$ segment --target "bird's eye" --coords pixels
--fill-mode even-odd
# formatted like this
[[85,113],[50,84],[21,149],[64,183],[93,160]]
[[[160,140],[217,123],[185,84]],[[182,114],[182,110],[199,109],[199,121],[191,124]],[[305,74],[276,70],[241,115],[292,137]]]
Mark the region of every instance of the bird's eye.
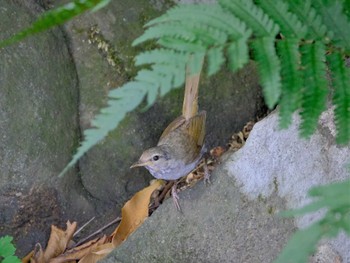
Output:
[[159,160],[159,156],[157,155],[155,155],[151,158],[155,161]]

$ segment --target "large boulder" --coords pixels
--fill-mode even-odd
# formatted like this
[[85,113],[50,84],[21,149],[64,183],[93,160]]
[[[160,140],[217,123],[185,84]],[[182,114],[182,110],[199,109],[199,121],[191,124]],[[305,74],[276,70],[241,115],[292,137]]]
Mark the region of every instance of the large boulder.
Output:
[[[85,194],[82,186],[73,170],[62,179],[57,176],[64,167],[78,143],[79,136],[78,115],[78,91],[76,71],[72,61],[62,32],[58,28],[29,38],[22,42],[7,47],[0,50],[0,165],[0,236],[7,234],[14,236],[19,256],[30,251],[38,241],[44,244],[48,237],[50,224],[60,222],[64,224],[65,220],[79,218],[83,220],[93,211],[85,199]],[[6,38],[26,27],[36,19],[43,9],[33,1],[2,1],[0,11],[0,24],[1,40]]]
[[[133,63],[134,56],[144,47],[131,47],[132,41],[142,34],[144,24],[151,19],[159,15],[170,6],[166,1],[156,1],[138,0],[129,2],[123,1],[111,1],[108,6],[94,13],[88,13],[69,22],[65,27],[68,36],[79,79],[80,99],[80,124],[82,129],[90,128],[90,122],[99,109],[107,103],[107,95],[109,90],[120,86],[128,81],[137,73]],[[110,213],[117,213],[119,207],[136,192],[147,185],[151,177],[145,169],[129,169],[130,165],[138,159],[143,150],[155,145],[164,128],[174,119],[181,114],[183,95],[183,89],[177,89],[169,93],[145,113],[142,106],[135,112],[129,114],[116,130],[111,132],[107,138],[90,150],[79,162],[79,168],[82,183],[91,196],[93,201],[101,214]],[[225,143],[232,133],[241,129],[246,122],[253,119],[264,112],[264,106],[254,64],[251,64],[236,74],[223,70],[211,79],[203,78],[200,86],[200,107],[208,111],[207,128],[207,147]],[[236,122],[225,122],[229,118],[234,118]]]
[[[177,212],[171,200],[167,200],[144,224],[107,258],[102,262],[253,262],[272,262],[280,252],[293,232],[308,225],[321,216],[320,212],[297,219],[279,218],[278,213],[282,210],[299,207],[310,201],[306,194],[309,187],[347,179],[349,175],[344,166],[349,161],[350,146],[340,147],[334,143],[334,130],[331,110],[322,116],[317,132],[308,140],[300,139],[298,135],[299,118],[295,116],[293,124],[288,130],[280,131],[278,127],[278,116],[275,112],[256,124],[243,148],[234,153],[226,153],[212,175],[212,184],[208,188],[201,182],[193,188],[179,193],[183,213]],[[323,241],[318,253],[309,262],[349,262],[349,238],[342,234],[329,242]]]

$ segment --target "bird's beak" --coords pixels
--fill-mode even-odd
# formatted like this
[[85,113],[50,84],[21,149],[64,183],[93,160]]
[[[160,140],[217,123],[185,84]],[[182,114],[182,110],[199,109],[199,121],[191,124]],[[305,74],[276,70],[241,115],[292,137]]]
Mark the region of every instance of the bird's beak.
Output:
[[143,162],[139,160],[139,161],[136,162],[130,166],[130,170],[132,168],[145,166],[149,164],[149,162]]

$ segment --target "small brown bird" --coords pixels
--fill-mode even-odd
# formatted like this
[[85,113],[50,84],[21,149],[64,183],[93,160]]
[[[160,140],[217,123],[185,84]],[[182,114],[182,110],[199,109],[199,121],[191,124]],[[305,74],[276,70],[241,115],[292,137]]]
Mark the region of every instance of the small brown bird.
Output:
[[[131,166],[131,168],[142,166],[148,169],[155,178],[167,180],[176,180],[189,174],[197,165],[200,161],[204,153],[204,143],[205,131],[206,111],[198,112],[198,89],[200,74],[196,74],[186,78],[185,92],[183,106],[182,115],[169,124],[162,134],[156,147],[145,150],[138,161]],[[179,198],[176,191],[176,184],[173,185],[172,192],[173,200],[178,210],[181,210],[178,201]]]

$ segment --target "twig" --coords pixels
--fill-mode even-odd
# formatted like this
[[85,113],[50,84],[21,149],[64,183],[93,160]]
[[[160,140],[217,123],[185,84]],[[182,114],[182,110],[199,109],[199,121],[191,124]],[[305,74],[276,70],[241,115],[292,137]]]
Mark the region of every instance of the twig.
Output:
[[99,234],[104,230],[112,225],[117,223],[121,221],[121,217],[119,217],[115,219],[106,225],[96,231],[87,237],[81,240],[75,244],[72,248],[76,247],[84,243],[91,238]]
[[74,238],[79,232],[82,232],[80,231],[84,228],[96,218],[94,217],[92,218],[77,230],[73,235]]

